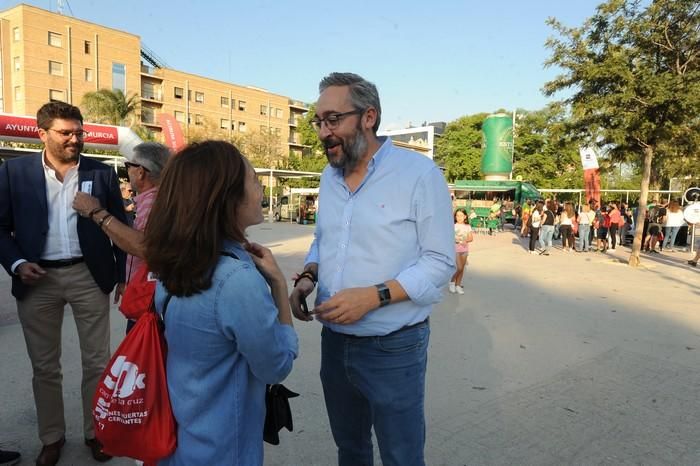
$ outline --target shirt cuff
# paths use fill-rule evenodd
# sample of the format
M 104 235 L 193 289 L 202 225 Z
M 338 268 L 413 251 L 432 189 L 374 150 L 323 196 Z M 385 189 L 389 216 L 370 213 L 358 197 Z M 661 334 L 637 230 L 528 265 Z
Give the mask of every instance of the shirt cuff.
M 16 261 L 11 265 L 11 272 L 16 275 L 16 270 L 19 265 L 28 261 L 24 259 L 20 259 Z
M 440 302 L 442 298 L 442 292 L 431 283 L 425 276 L 414 269 L 407 269 L 400 273 L 396 278 L 410 299 L 419 306 L 425 306 L 435 304 Z

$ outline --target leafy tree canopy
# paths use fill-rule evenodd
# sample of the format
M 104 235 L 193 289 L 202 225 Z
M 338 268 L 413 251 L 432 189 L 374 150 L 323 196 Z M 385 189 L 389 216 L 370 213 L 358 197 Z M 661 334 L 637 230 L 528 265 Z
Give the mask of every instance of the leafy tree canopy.
M 82 98 L 80 106 L 83 111 L 85 119 L 92 122 L 112 125 L 125 126 L 131 126 L 135 124 L 135 116 L 140 104 L 140 100 L 138 95 L 134 94 L 127 96 L 120 90 L 100 89 L 100 90 L 84 94 Z

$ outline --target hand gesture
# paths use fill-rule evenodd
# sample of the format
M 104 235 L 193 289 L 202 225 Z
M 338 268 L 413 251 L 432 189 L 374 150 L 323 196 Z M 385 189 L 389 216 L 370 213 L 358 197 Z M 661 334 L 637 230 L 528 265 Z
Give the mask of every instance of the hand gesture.
M 365 314 L 379 306 L 378 296 L 376 287 L 371 287 L 351 288 L 342 290 L 313 310 L 312 314 L 316 315 L 318 318 L 332 323 L 344 325 L 356 322 L 362 318 Z
M 310 295 L 314 288 L 314 284 L 312 280 L 307 277 L 299 280 L 299 274 L 295 274 L 292 278 L 292 281 L 297 283 L 289 297 L 290 306 L 293 314 L 297 319 L 304 321 L 313 321 L 313 316 L 302 308 L 302 302 L 306 307 L 306 298 Z
M 275 282 L 284 282 L 284 277 L 271 251 L 257 243 L 246 243 L 245 248 L 249 253 L 258 270 L 270 285 Z
M 76 194 L 72 204 L 73 209 L 77 211 L 82 217 L 87 217 L 92 211 L 101 207 L 100 203 L 98 199 L 84 192 L 78 191 Z
M 42 278 L 46 275 L 46 271 L 37 264 L 30 262 L 24 262 L 17 266 L 16 271 L 20 278 L 23 283 L 27 285 L 32 285 Z

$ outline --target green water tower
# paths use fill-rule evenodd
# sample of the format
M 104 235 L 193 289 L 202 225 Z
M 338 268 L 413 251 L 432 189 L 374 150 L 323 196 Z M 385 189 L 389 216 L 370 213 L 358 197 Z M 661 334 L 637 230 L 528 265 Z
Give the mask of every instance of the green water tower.
M 512 170 L 513 132 L 513 125 L 512 116 L 504 113 L 496 113 L 485 118 L 482 128 L 483 141 L 482 148 L 481 171 L 482 175 L 485 180 L 509 180 Z

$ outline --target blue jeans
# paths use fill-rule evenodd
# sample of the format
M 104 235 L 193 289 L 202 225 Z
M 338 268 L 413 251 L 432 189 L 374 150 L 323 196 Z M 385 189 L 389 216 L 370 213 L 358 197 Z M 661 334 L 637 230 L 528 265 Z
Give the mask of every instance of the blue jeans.
M 552 241 L 554 230 L 554 225 L 541 225 L 540 230 L 540 236 L 539 240 L 541 249 L 544 251 L 549 251 L 552 247 Z
M 377 439 L 383 466 L 424 466 L 425 421 L 424 410 L 425 379 L 430 328 L 427 321 L 382 337 L 355 337 L 334 332 L 324 326 L 322 334 L 321 378 L 326 406 L 333 436 L 338 449 L 338 466 L 373 466 L 372 426 Z
M 590 228 L 590 224 L 579 224 L 579 232 L 578 230 L 579 238 L 579 250 L 584 251 L 590 249 L 589 234 Z
M 675 246 L 676 237 L 680 229 L 677 225 L 673 227 L 664 227 L 664 240 L 663 249 L 671 249 Z

